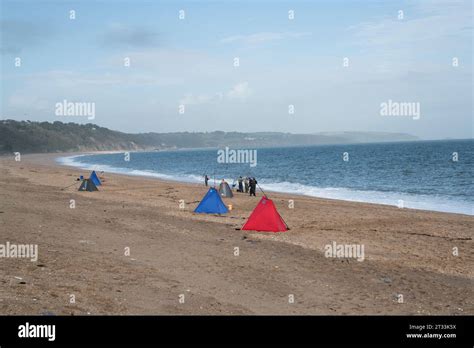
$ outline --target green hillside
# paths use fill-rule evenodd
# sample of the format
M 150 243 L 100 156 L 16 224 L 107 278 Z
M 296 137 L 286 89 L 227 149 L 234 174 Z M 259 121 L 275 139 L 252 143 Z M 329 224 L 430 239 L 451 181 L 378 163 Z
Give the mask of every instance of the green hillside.
M 147 133 L 131 134 L 115 131 L 92 124 L 84 124 L 53 122 L 39 122 L 4 120 L 0 122 L 0 153 L 9 153 L 13 152 L 32 153 L 89 151 L 122 151 L 155 150 L 173 148 L 238 147 L 260 147 L 352 143 L 395 141 L 406 141 L 419 140 L 415 136 L 404 134 L 369 132 L 351 132 L 304 134 L 297 134 L 268 132 L 246 133 L 217 131 L 213 132 L 207 132 Z

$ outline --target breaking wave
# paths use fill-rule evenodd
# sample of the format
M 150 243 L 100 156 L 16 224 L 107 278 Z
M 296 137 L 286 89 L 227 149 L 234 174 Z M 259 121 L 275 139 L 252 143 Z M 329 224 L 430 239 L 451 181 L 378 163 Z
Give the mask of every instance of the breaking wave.
M 280 182 L 263 178 L 258 182 L 263 190 L 322 198 L 358 202 L 373 203 L 394 206 L 402 199 L 404 208 L 418 209 L 472 215 L 474 215 L 474 210 L 473 206 L 470 202 L 460 201 L 441 195 L 410 194 L 402 192 L 387 192 L 368 190 L 358 190 L 341 187 L 320 187 L 284 181 Z M 113 173 L 154 178 L 171 181 L 191 183 L 202 183 L 203 179 L 202 175 L 192 174 L 184 174 L 176 173 L 170 174 L 160 173 L 156 171 L 139 169 L 118 167 L 104 164 L 84 162 L 80 159 L 87 155 L 76 155 L 72 156 L 57 158 L 57 162 L 63 165 L 71 166 L 87 170 L 103 171 Z M 229 183 L 233 183 L 233 179 L 226 179 Z

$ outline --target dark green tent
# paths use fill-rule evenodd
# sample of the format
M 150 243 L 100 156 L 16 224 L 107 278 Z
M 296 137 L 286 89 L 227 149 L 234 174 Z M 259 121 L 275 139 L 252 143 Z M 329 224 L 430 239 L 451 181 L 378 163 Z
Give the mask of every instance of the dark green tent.
M 91 179 L 83 179 L 78 191 L 87 191 L 91 192 L 94 191 L 98 191 L 98 189 L 97 187 Z

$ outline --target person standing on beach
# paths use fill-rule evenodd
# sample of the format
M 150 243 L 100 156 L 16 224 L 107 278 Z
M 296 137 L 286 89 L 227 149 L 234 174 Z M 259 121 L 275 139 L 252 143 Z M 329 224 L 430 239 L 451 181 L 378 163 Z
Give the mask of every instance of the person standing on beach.
M 238 181 L 238 192 L 244 192 L 243 187 L 243 180 L 242 176 L 239 176 Z
M 206 188 L 208 186 L 208 182 L 209 178 L 206 173 L 204 179 Z
M 250 196 L 256 196 L 256 186 L 257 182 L 255 178 L 253 176 L 252 179 L 251 177 L 249 181 L 250 191 Z
M 245 193 L 248 193 L 249 191 L 249 178 L 247 177 L 245 177 L 244 181 Z

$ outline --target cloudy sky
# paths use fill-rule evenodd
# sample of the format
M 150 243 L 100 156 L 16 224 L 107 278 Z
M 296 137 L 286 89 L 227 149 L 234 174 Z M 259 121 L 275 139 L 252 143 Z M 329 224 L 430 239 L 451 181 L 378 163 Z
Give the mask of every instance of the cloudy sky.
M 56 116 L 55 104 L 62 101 L 95 103 L 95 124 L 127 132 L 214 131 L 280 131 L 298 133 L 345 131 L 381 131 L 410 133 L 426 139 L 471 138 L 473 133 L 472 88 L 472 1 L 442 0 L 373 1 L 369 0 L 271 1 L 80 1 L 1 1 L 1 118 L 88 123 L 88 118 L 79 116 Z M 381 103 L 389 101 L 419 103 L 421 114 L 418 120 L 405 116 L 381 116 Z M 289 105 L 294 105 L 294 114 L 289 113 Z M 184 105 L 184 113 L 179 112 L 179 105 Z M 184 10 L 184 19 L 180 18 L 180 10 Z M 71 19 L 71 10 L 75 12 L 75 19 Z M 295 18 L 288 18 L 292 9 Z M 130 66 L 124 64 L 128 57 Z

